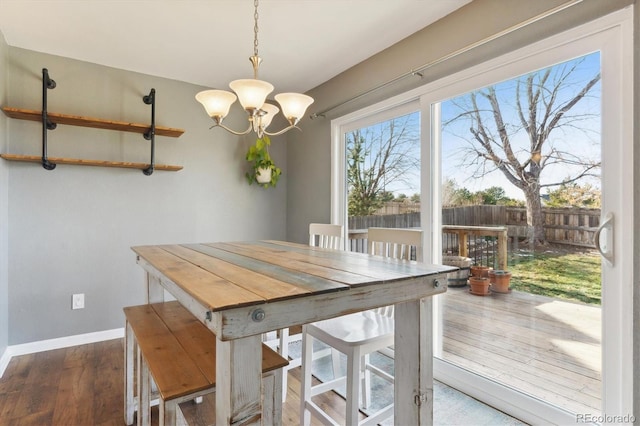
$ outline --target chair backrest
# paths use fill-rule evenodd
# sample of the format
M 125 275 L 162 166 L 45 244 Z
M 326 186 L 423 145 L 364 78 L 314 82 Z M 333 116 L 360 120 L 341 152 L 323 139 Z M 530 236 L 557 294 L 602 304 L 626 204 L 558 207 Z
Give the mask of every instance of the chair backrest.
M 378 255 L 385 257 L 408 260 L 422 260 L 422 231 L 417 229 L 395 228 L 369 228 L 367 237 L 368 241 L 368 250 L 369 254 Z M 377 308 L 374 310 L 382 315 L 393 317 L 394 313 L 393 305 L 389 306 Z M 415 251 L 415 258 L 412 258 L 412 247 Z
M 368 228 L 368 252 L 371 254 L 400 259 L 409 260 L 422 260 L 422 231 L 417 229 L 393 228 Z M 415 257 L 412 257 L 412 247 L 415 251 Z
M 312 223 L 309 226 L 309 245 L 323 248 L 342 249 L 343 225 Z

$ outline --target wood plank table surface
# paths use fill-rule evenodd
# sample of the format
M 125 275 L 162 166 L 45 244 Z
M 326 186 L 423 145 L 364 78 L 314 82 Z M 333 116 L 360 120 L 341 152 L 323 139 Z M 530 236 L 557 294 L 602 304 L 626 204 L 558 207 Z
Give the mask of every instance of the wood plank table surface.
M 320 248 L 279 241 L 258 241 L 254 242 L 221 242 L 217 243 L 143 246 L 132 247 L 137 256 L 137 263 L 147 272 L 147 297 L 149 303 L 162 302 L 165 289 L 217 335 L 217 358 L 216 425 L 261 424 L 261 333 L 388 305 L 395 304 L 395 424 L 432 425 L 433 396 L 431 296 L 446 291 L 446 273 L 458 269 L 454 267 L 402 261 L 359 253 Z

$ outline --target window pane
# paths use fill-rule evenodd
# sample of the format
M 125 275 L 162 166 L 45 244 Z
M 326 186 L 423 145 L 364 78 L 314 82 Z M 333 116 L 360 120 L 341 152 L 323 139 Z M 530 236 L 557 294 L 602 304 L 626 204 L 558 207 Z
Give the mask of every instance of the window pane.
M 420 112 L 415 112 L 345 133 L 346 156 L 347 198 L 350 240 L 363 239 L 367 228 L 374 226 L 407 228 L 408 227 L 420 227 Z M 366 244 L 352 241 L 351 250 L 366 251 Z

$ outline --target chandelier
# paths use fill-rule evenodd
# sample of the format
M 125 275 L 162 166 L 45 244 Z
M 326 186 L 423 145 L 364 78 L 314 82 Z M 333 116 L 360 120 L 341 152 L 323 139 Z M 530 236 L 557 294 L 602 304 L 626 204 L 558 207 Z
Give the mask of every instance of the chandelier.
M 277 106 L 265 102 L 266 98 L 275 88 L 272 84 L 258 79 L 258 69 L 262 60 L 258 54 L 258 0 L 254 0 L 254 54 L 249 59 L 253 66 L 254 74 L 254 79 L 241 79 L 230 82 L 229 86 L 235 93 L 222 90 L 205 90 L 196 94 L 196 100 L 203 105 L 207 113 L 214 121 L 214 127 L 220 127 L 236 135 L 244 135 L 253 130 L 261 139 L 265 134 L 271 136 L 280 135 L 293 128 L 300 129 L 296 126 L 308 107 L 315 100 L 307 95 L 296 93 L 282 93 L 275 95 L 275 99 L 279 104 L 285 117 L 289 123 L 289 126 L 279 131 L 272 133 L 266 131 L 273 118 L 280 111 Z M 237 132 L 222 124 L 223 119 L 228 115 L 231 105 L 238 99 L 248 115 L 249 126 L 245 131 Z

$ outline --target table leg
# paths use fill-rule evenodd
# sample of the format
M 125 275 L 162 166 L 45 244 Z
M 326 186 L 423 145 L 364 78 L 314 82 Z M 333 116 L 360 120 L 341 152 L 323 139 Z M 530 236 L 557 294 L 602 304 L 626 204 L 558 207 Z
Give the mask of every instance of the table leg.
M 262 378 L 263 388 L 263 416 L 262 425 L 282 426 L 282 405 L 283 401 L 282 397 L 283 393 L 282 388 L 282 371 L 276 371 L 265 374 Z M 287 372 L 283 367 L 281 370 Z
M 425 299 L 395 304 L 395 376 L 394 395 L 395 399 L 394 412 L 394 423 L 401 425 L 433 425 L 433 375 L 432 312 L 432 298 Z
M 147 273 L 147 303 L 157 303 L 164 302 L 164 289 L 160 282 L 158 278 L 154 276 Z
M 228 341 L 217 340 L 216 353 L 216 425 L 245 425 L 260 424 L 262 420 L 262 403 L 261 356 L 262 352 L 260 335 Z

